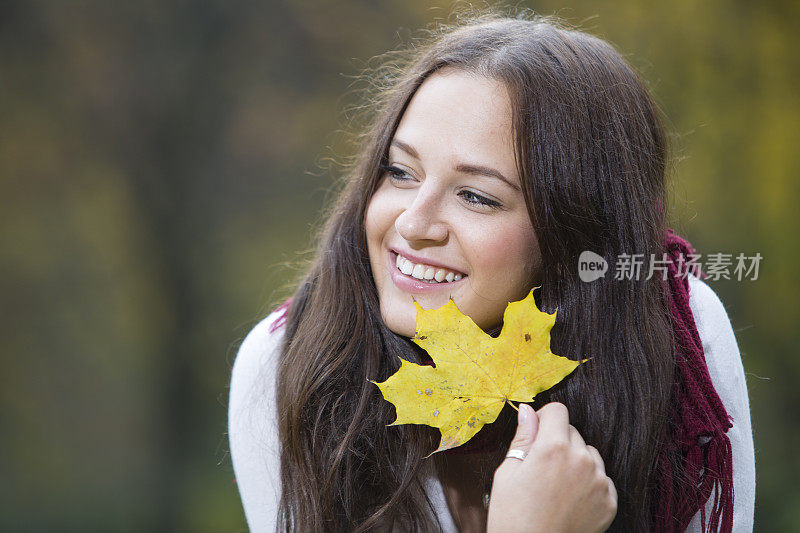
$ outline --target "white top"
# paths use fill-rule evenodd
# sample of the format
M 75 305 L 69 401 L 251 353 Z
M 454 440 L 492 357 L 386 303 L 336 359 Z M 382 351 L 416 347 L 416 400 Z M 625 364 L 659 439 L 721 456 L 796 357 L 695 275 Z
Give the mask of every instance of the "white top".
M 278 316 L 278 312 L 274 312 L 253 328 L 241 346 L 233 367 L 230 388 L 229 415 L 229 435 L 231 456 L 235 475 L 249 529 L 257 533 L 275 531 L 280 488 L 279 463 L 279 445 L 274 400 L 277 365 L 284 328 L 269 334 L 269 327 Z M 713 384 L 733 422 L 728 434 L 732 445 L 734 489 L 734 532 L 752 532 L 755 494 L 755 461 L 748 395 L 744 371 L 736 339 L 725 308 L 715 293 L 705 282 L 690 275 L 690 304 L 702 343 Z M 457 532 L 447 505 L 442 487 L 438 479 L 433 474 L 428 481 L 428 490 L 437 515 L 446 532 Z M 690 524 L 687 532 L 701 532 L 699 511 Z M 707 521 L 714 495 L 707 503 Z

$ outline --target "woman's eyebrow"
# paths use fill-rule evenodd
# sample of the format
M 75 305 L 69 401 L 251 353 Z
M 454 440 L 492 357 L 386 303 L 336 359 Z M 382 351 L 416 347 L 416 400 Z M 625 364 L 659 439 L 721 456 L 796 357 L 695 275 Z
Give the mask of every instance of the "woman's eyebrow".
M 457 172 L 474 175 L 480 175 L 497 178 L 516 190 L 521 191 L 520 187 L 506 177 L 499 171 L 493 168 L 481 165 L 465 163 L 459 163 L 456 167 Z M 416 159 L 420 159 L 418 152 L 414 147 L 398 139 L 392 139 L 391 146 L 397 147 Z
M 419 160 L 419 155 L 415 148 L 408 144 L 404 142 L 394 138 L 391 142 L 391 146 L 394 146 L 402 150 L 411 156 Z
M 497 170 L 490 167 L 465 163 L 459 163 L 456 167 L 457 172 L 474 175 L 480 175 L 497 178 L 516 190 L 521 191 L 520 187 L 507 178 Z

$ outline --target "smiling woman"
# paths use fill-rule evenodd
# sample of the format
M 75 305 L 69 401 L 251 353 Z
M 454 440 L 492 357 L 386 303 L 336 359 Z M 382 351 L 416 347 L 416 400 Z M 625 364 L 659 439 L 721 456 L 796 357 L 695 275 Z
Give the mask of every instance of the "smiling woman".
M 665 169 L 668 156 L 661 115 L 642 80 L 608 43 L 549 19 L 491 15 L 462 20 L 418 46 L 381 91 L 348 180 L 320 236 L 315 258 L 290 299 L 250 333 L 239 351 L 231 381 L 230 420 L 231 454 L 248 522 L 252 530 L 343 531 L 654 531 L 751 530 L 754 490 L 753 446 L 746 386 L 736 341 L 722 303 L 701 279 L 680 277 L 676 264 L 692 247 L 665 227 Z M 521 300 L 533 290 L 538 307 L 558 316 L 551 333 L 551 351 L 574 360 L 592 357 L 559 385 L 536 398 L 538 412 L 521 403 L 518 415 L 508 408 L 469 443 L 429 458 L 439 437 L 435 429 L 411 424 L 392 426 L 396 413 L 371 382 L 385 381 L 405 361 L 429 363 L 428 355 L 409 339 L 415 333 L 415 301 L 425 309 L 439 308 L 450 299 L 488 335 L 498 334 L 508 302 Z M 623 254 L 666 258 L 669 275 L 581 281 L 577 258 L 587 250 L 609 262 Z

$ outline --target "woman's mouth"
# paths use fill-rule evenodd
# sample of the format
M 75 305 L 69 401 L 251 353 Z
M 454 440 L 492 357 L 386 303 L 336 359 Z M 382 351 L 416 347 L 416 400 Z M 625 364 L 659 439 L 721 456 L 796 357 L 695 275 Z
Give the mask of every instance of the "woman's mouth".
M 394 258 L 395 268 L 404 275 L 428 284 L 445 284 L 458 281 L 466 277 L 466 274 L 457 271 L 422 263 L 417 263 L 393 251 L 391 253 Z

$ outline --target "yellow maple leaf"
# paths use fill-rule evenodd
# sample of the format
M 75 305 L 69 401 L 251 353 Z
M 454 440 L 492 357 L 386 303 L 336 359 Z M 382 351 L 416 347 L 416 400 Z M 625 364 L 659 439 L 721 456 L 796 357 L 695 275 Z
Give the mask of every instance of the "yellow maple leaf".
M 573 361 L 550 352 L 550 332 L 557 314 L 546 314 L 537 308 L 531 291 L 524 300 L 509 303 L 504 313 L 502 330 L 498 338 L 493 338 L 480 329 L 469 317 L 461 313 L 452 299 L 438 310 L 425 310 L 415 301 L 417 313 L 417 331 L 412 340 L 428 352 L 437 367 L 418 365 L 403 359 L 399 370 L 382 383 L 373 382 L 379 387 L 385 399 L 395 405 L 398 418 L 390 425 L 409 424 L 424 424 L 441 429 L 440 445 L 433 453 L 463 445 L 485 425 L 495 420 L 506 402 L 529 402 L 539 393 L 552 387 L 573 371 L 582 361 Z

